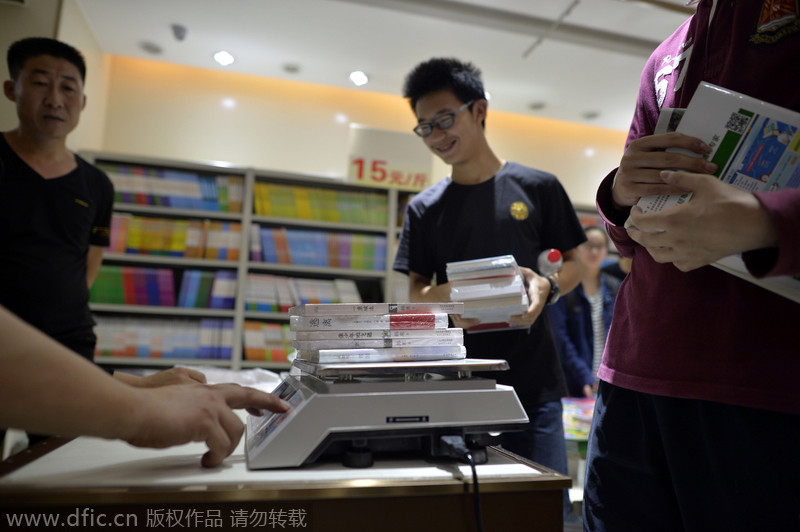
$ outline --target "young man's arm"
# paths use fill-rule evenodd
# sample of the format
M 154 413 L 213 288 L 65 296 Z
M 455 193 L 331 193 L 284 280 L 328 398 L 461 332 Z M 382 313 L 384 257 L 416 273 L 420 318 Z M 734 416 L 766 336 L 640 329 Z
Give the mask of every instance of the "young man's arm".
M 148 390 L 128 386 L 109 377 L 105 372 L 0 307 L 0 388 L 0 427 L 17 428 L 37 433 L 70 436 L 85 435 L 124 440 L 136 446 L 161 448 L 196 441 L 206 443 L 209 449 L 201 461 L 206 466 L 217 465 L 236 448 L 244 429 L 243 424 L 231 408 L 246 408 L 254 414 L 264 409 L 279 412 L 287 411 L 288 406 L 275 396 L 236 385 L 216 385 L 167 386 Z
M 450 301 L 450 283 L 435 286 L 432 286 L 430 279 L 414 272 L 409 272 L 409 297 L 411 302 L 445 302 Z
M 451 287 L 450 283 L 434 286 L 431 285 L 431 280 L 421 275 L 414 272 L 409 272 L 409 300 L 412 302 L 446 302 L 451 301 L 450 293 Z M 480 323 L 480 320 L 474 319 L 462 319 L 457 315 L 450 315 L 455 327 L 466 329 Z

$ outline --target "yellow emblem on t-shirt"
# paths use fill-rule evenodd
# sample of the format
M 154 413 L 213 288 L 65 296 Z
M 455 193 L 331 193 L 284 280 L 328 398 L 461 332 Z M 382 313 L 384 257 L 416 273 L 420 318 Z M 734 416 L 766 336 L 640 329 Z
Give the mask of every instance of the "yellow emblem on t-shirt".
M 512 203 L 510 207 L 510 213 L 513 218 L 517 220 L 523 220 L 527 219 L 529 215 L 529 211 L 527 205 L 522 202 L 518 201 Z

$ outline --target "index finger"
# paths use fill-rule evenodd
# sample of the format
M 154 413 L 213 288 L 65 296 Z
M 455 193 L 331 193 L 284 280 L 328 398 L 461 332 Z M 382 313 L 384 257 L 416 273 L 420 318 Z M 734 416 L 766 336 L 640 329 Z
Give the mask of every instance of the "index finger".
M 647 151 L 660 151 L 672 148 L 681 148 L 701 155 L 710 151 L 711 147 L 701 139 L 676 132 L 668 132 L 670 133 L 657 134 L 645 136 L 632 141 L 628 146 L 628 150 Z
M 289 409 L 289 405 L 273 394 L 269 394 L 253 388 L 240 386 L 236 384 L 218 384 L 211 387 L 222 394 L 227 405 L 231 408 L 265 409 L 274 412 L 284 412 Z

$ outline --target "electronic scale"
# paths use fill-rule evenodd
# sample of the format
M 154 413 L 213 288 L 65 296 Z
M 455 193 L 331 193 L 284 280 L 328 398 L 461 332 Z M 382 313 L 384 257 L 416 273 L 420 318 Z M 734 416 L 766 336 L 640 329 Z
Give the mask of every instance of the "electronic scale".
M 439 441 L 442 436 L 462 436 L 479 464 L 486 461 L 485 446 L 499 443 L 499 433 L 523 429 L 528 419 L 513 389 L 489 379 L 471 376 L 474 371 L 501 371 L 509 369 L 506 361 L 489 359 L 464 359 L 416 362 L 324 364 L 295 360 L 290 373 L 272 392 L 293 406 L 287 413 L 270 413 L 262 417 L 249 416 L 246 437 L 246 456 L 248 469 L 297 467 L 324 459 L 335 459 L 350 467 L 369 467 L 375 452 L 413 452 L 436 457 L 445 454 Z

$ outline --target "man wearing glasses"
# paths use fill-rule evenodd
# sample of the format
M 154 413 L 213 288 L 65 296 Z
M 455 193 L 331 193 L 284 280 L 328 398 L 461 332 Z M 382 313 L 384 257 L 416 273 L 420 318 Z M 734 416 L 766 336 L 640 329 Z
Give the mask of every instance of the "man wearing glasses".
M 394 269 L 410 276 L 410 301 L 450 301 L 450 289 L 446 274 L 447 262 L 512 254 L 521 267 L 528 291 L 530 306 L 524 314 L 512 317 L 508 329 L 492 332 L 466 334 L 465 341 L 468 357 L 507 359 L 511 370 L 487 376 L 514 387 L 531 422 L 526 431 L 503 434 L 502 445 L 507 449 L 553 469 L 566 473 L 566 459 L 560 398 L 567 394 L 563 375 L 544 307 L 575 287 L 579 278 L 575 248 L 586 239 L 570 201 L 558 180 L 553 175 L 498 158 L 489 146 L 484 132 L 487 104 L 479 70 L 472 65 L 453 59 L 434 58 L 419 65 L 406 78 L 404 92 L 419 122 L 414 130 L 430 150 L 452 166 L 451 175 L 418 194 L 408 206 Z M 539 252 L 550 248 L 561 249 L 564 259 L 562 270 L 549 277 L 542 277 L 533 270 Z M 477 322 L 453 316 L 455 326 L 467 329 Z

